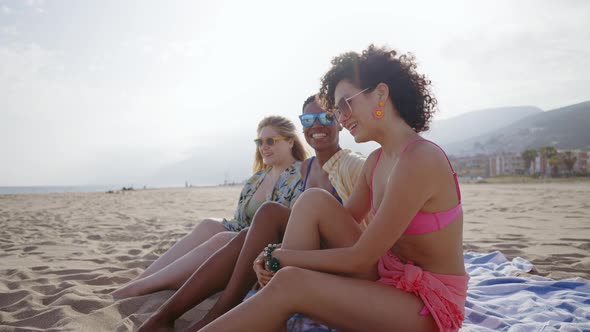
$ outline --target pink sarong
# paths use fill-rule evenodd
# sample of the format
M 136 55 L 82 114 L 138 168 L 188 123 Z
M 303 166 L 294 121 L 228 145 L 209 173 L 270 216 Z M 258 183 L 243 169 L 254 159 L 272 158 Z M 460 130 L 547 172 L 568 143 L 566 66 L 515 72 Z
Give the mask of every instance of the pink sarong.
M 468 273 L 462 276 L 439 274 L 426 271 L 410 262 L 406 263 L 401 262 L 398 258 L 388 251 L 385 255 L 380 258 L 378 265 L 378 271 L 380 278 L 378 282 L 395 287 L 401 290 L 412 293 L 420 297 L 441 331 L 458 331 L 462 324 L 465 314 L 465 304 L 467 293 L 467 286 L 469 278 Z

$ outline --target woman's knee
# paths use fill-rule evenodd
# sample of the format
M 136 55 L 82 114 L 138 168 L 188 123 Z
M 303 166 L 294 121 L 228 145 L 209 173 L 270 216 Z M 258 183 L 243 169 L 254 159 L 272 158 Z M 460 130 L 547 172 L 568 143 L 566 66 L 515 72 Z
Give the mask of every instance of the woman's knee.
M 304 301 L 307 293 L 305 286 L 306 279 L 311 271 L 296 267 L 289 266 L 281 269 L 274 275 L 270 281 L 262 290 L 264 292 L 269 294 L 268 296 L 274 299 L 281 299 L 279 303 L 286 306 L 289 312 L 300 306 L 301 302 Z
M 290 213 L 290 209 L 278 203 L 274 202 L 267 202 L 260 206 L 255 215 L 252 221 L 251 227 L 267 227 L 270 225 L 281 225 L 285 224 L 288 220 Z
M 270 290 L 278 292 L 283 292 L 292 290 L 301 291 L 300 287 L 301 281 L 305 280 L 307 270 L 298 267 L 289 266 L 282 268 L 275 274 L 271 280 L 266 286 L 270 286 Z
M 274 275 L 268 284 L 260 290 L 260 295 L 265 297 L 272 298 L 275 305 L 287 313 L 292 313 L 295 308 L 300 306 L 306 295 L 305 291 L 300 287 L 303 283 L 307 270 L 296 267 L 289 266 L 281 269 Z
M 290 209 L 281 204 L 274 202 L 264 202 L 258 209 L 256 213 L 256 216 L 262 215 L 266 217 L 267 216 L 281 216 L 288 215 L 290 211 Z
M 295 204 L 294 208 L 300 208 L 303 206 L 307 209 L 312 208 L 315 206 L 324 206 L 327 201 L 336 201 L 332 194 L 325 190 L 320 188 L 310 188 L 305 190 L 297 200 Z
M 204 233 L 209 233 L 213 234 L 227 230 L 225 226 L 218 220 L 213 219 L 209 218 L 206 218 L 199 222 L 193 229 L 191 233 L 193 234 Z
M 195 228 L 202 227 L 215 227 L 221 224 L 219 221 L 212 218 L 205 218 L 199 222 Z

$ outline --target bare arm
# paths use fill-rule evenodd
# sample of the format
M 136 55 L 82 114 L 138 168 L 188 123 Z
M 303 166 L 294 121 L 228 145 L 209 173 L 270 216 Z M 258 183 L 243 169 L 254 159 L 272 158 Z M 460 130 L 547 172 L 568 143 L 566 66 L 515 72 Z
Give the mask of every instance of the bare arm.
M 350 198 L 344 205 L 345 208 L 355 220 L 359 223 L 363 220 L 369 211 L 370 207 L 370 171 L 376 160 L 376 154 L 374 151 L 364 163 L 361 174 L 356 181 Z
M 432 157 L 432 149 L 420 147 L 406 151 L 403 159 L 398 162 L 387 183 L 383 199 L 375 217 L 371 223 L 354 246 L 347 248 L 308 251 L 286 250 L 278 249 L 273 254 L 280 262 L 282 266 L 294 266 L 331 273 L 354 274 L 368 269 L 373 266 L 384 253 L 391 248 L 400 237 L 414 216 L 436 192 L 440 182 L 437 168 L 441 167 L 447 162 L 438 157 Z M 365 167 L 365 173 L 371 168 Z

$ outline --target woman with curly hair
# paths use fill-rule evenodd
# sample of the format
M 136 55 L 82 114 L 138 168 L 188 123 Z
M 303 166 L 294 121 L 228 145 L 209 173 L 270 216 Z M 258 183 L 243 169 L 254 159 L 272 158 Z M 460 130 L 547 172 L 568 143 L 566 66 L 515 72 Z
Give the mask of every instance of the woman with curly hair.
M 337 119 L 353 136 L 356 142 L 375 141 L 381 146 L 370 155 L 364 166 L 363 181 L 358 181 L 347 205 L 343 206 L 323 191 L 310 189 L 303 193 L 293 208 L 281 248 L 270 244 L 257 259 L 264 260 L 268 270 L 275 272 L 270 281 L 259 293 L 205 327 L 202 331 L 277 331 L 292 313 L 302 313 L 333 328 L 349 331 L 457 331 L 462 325 L 469 276 L 465 272 L 462 248 L 463 217 L 460 193 L 456 175 L 442 149 L 435 144 L 420 137 L 419 133 L 428 129 L 428 123 L 435 109 L 436 100 L 429 91 L 430 82 L 416 71 L 415 57 L 371 45 L 363 53 L 347 52 L 332 60 L 332 67 L 323 77 L 320 95 Z M 356 223 L 368 213 L 375 216 L 364 232 Z

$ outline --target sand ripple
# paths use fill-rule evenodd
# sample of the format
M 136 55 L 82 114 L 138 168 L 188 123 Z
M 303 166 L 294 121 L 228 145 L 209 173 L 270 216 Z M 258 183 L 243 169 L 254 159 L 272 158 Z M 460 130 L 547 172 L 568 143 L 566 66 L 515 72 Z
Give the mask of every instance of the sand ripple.
M 171 245 L 194 227 L 197 220 L 210 216 L 231 217 L 240 188 L 201 188 L 172 190 L 149 190 L 120 194 L 90 193 L 81 194 L 7 195 L 0 198 L 0 331 L 130 331 L 137 327 L 171 295 L 173 291 L 165 291 L 146 296 L 116 301 L 108 294 L 137 275 Z M 176 325 L 181 328 L 203 315 L 213 304 L 209 301 L 186 314 Z
M 0 196 L 0 331 L 130 331 L 137 327 L 171 295 L 173 291 L 165 291 L 150 295 L 115 302 L 108 293 L 136 276 L 170 246 L 194 227 L 196 221 L 206 217 L 231 217 L 240 188 L 229 188 L 212 188 L 138 191 L 122 194 L 89 193 L 83 194 L 14 195 Z M 558 279 L 577 277 L 590 279 L 590 203 L 590 182 L 581 183 L 523 184 L 467 184 L 462 186 L 465 217 L 465 249 L 483 252 L 499 250 L 509 257 L 521 256 L 532 261 L 536 267 L 536 273 Z M 209 300 L 183 317 L 177 324 L 178 328 L 186 327 L 190 321 L 202 316 L 213 302 Z

